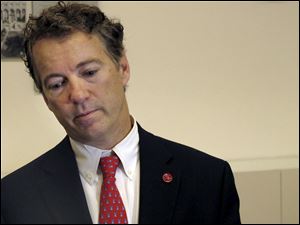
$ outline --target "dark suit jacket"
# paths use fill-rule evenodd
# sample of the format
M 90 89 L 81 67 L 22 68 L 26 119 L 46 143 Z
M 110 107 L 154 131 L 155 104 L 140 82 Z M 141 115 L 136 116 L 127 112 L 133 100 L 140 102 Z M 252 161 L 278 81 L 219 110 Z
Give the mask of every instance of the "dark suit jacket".
M 140 200 L 139 223 L 158 224 L 178 224 L 182 223 L 207 224 L 232 223 L 240 223 L 239 208 L 239 198 L 235 187 L 233 175 L 228 163 L 191 148 L 163 139 L 147 132 L 139 126 L 140 142 Z M 1 180 L 1 223 L 17 224 L 92 224 L 75 157 L 70 145 L 69 138 L 67 137 L 51 150 L 29 164 Z M 173 179 L 170 183 L 164 182 L 162 176 L 166 173 L 172 174 Z

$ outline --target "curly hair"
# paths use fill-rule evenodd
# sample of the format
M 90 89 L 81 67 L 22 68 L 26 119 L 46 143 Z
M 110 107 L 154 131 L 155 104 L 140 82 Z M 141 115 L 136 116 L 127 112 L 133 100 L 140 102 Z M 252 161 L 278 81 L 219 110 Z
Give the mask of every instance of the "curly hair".
M 105 47 L 108 54 L 116 65 L 119 65 L 119 61 L 122 56 L 124 50 L 123 41 L 123 27 L 121 23 L 107 18 L 104 14 L 98 7 L 75 3 L 67 3 L 60 1 L 55 6 L 45 9 L 39 17 L 30 16 L 29 21 L 28 21 L 24 30 L 24 52 L 21 57 L 25 64 L 31 77 L 33 78 L 37 90 L 41 93 L 43 92 L 42 84 L 38 75 L 35 73 L 33 65 L 34 62 L 32 52 L 33 45 L 39 40 L 46 38 L 61 38 L 69 35 L 76 31 L 81 31 L 90 34 L 97 34 L 101 41 L 103 41 Z

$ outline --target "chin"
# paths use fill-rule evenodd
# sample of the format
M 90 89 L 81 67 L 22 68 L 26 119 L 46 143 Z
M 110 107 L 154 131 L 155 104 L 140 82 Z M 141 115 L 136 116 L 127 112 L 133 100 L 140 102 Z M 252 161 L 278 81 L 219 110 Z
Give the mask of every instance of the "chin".
M 74 123 L 72 127 L 70 127 L 69 132 L 67 131 L 68 134 L 74 134 L 72 135 L 68 135 L 72 137 L 73 136 L 80 140 L 86 140 L 93 141 L 105 136 L 105 134 L 109 133 L 109 124 L 98 121 L 99 122 L 95 122 L 87 124 L 79 124 L 81 125 L 75 124 Z
M 107 131 L 106 127 L 102 125 L 102 126 L 98 124 L 94 124 L 94 125 L 88 127 L 84 129 L 83 133 L 82 134 L 83 136 L 87 136 L 93 138 L 97 138 L 98 136 L 98 138 L 102 136 L 106 133 L 107 133 Z

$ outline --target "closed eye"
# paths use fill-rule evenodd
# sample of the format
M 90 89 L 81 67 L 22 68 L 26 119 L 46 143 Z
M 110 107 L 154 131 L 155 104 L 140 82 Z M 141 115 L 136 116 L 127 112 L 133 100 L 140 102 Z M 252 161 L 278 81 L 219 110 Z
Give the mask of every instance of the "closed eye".
M 83 74 L 83 76 L 90 77 L 94 76 L 98 71 L 99 70 L 88 70 L 90 71 L 85 71 Z
M 48 84 L 48 89 L 52 90 L 56 90 L 62 87 L 65 83 L 65 81 L 64 81 L 57 83 L 49 85 Z

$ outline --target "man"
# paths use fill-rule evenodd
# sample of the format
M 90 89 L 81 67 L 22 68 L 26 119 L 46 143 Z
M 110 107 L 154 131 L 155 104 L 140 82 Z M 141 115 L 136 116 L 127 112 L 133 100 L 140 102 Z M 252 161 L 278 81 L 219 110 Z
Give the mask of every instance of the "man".
M 150 223 L 170 224 L 187 223 L 203 224 L 214 223 L 240 223 L 239 208 L 239 200 L 230 166 L 226 162 L 185 146 L 163 139 L 145 131 L 141 127 L 129 113 L 125 92 L 130 76 L 130 71 L 123 45 L 123 28 L 121 24 L 110 20 L 96 7 L 78 4 L 67 4 L 61 3 L 44 11 L 40 17 L 30 19 L 25 30 L 25 63 L 38 89 L 42 94 L 47 105 L 67 132 L 67 137 L 54 148 L 29 164 L 1 180 L 1 223 L 54 223 L 58 224 L 69 223 Z

